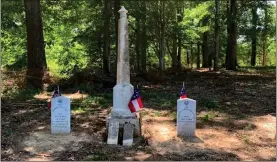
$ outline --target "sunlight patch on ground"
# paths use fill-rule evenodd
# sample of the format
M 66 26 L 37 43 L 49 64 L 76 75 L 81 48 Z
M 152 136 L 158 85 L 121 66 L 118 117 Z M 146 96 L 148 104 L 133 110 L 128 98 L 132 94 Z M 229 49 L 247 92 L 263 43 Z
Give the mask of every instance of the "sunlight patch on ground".
M 22 115 L 26 113 L 34 112 L 36 110 L 34 109 L 27 109 L 23 110 L 20 110 L 17 112 L 12 115 Z
M 52 153 L 67 150 L 70 143 L 70 147 L 72 147 L 77 150 L 80 146 L 79 145 L 80 142 L 89 142 L 91 138 L 90 136 L 84 133 L 80 134 L 70 133 L 72 134 L 66 135 L 60 135 L 50 134 L 50 132 L 33 132 L 35 133 L 31 133 L 27 138 L 26 137 L 22 144 L 25 145 L 24 150 L 29 152 L 33 154 L 48 153 Z
M 219 152 L 223 150 L 234 154 L 238 156 L 242 160 L 252 160 L 267 159 L 274 158 L 276 152 L 275 147 L 275 140 L 276 130 L 275 126 L 276 118 L 270 115 L 255 117 L 249 118 L 242 120 L 232 120 L 233 125 L 230 132 L 229 129 L 224 129 L 224 125 L 220 127 L 214 126 L 204 122 L 203 124 L 206 125 L 204 128 L 196 129 L 196 137 L 191 138 L 189 137 L 184 138 L 180 138 L 176 136 L 176 123 L 172 120 L 170 121 L 169 119 L 165 120 L 166 117 L 151 117 L 143 118 L 144 121 L 142 126 L 143 134 L 148 140 L 150 147 L 154 149 L 158 154 L 163 155 L 170 153 L 175 153 L 181 155 L 188 151 L 199 152 L 203 149 L 209 149 L 214 150 Z M 254 129 L 245 129 L 240 127 L 245 123 L 258 126 Z M 222 117 L 227 115 L 220 115 L 221 117 L 216 117 L 216 121 L 222 122 L 227 119 Z M 230 127 L 226 123 L 226 128 Z M 255 146 L 255 149 L 252 148 Z
M 88 94 L 84 93 L 84 94 L 79 92 L 78 90 L 78 92 L 70 94 L 66 93 L 68 94 L 65 93 L 64 95 L 63 93 L 61 94 L 65 96 L 68 97 L 73 100 L 77 100 L 84 99 L 88 97 Z M 39 93 L 41 94 L 36 94 L 34 97 L 34 98 L 42 100 L 45 100 L 50 99 L 52 94 L 48 93 Z

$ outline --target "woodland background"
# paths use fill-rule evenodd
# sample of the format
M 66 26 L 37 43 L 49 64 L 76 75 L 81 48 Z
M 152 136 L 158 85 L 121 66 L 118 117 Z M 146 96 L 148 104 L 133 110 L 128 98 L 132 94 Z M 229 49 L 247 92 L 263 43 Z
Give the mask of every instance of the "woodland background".
M 147 73 L 155 77 L 160 77 L 164 71 L 180 71 L 185 68 L 193 68 L 208 67 L 216 71 L 220 68 L 225 68 L 229 70 L 236 70 L 244 66 L 275 66 L 276 40 L 275 28 L 276 14 L 275 1 L 257 0 L 250 1 L 226 0 L 202 1 L 198 0 L 192 1 L 181 1 L 175 0 L 161 1 L 155 0 L 147 1 L 93 0 L 65 0 L 61 1 L 55 0 L 44 0 L 40 1 L 26 0 L 2 0 L 2 7 L 1 37 L 2 51 L 1 68 L 9 70 L 27 70 L 28 84 L 38 88 L 43 82 L 46 71 L 50 71 L 50 75 L 60 78 L 68 78 L 82 71 L 104 74 L 115 78 L 117 49 L 117 24 L 119 17 L 118 11 L 123 4 L 128 11 L 131 72 L 143 76 Z

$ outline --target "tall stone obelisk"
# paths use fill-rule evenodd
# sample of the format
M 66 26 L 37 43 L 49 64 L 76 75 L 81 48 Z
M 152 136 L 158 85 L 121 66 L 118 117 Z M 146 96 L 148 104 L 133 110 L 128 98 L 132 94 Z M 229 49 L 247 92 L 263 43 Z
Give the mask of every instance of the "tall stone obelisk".
M 130 83 L 130 75 L 129 54 L 128 31 L 127 10 L 122 6 L 120 10 L 119 9 L 120 17 L 118 24 L 118 49 L 117 72 L 117 83 L 113 90 L 113 107 L 110 115 L 107 120 L 107 129 L 112 131 L 113 127 L 112 124 L 119 123 L 119 128 L 123 128 L 126 123 L 132 124 L 134 128 L 134 135 L 139 137 L 140 133 L 140 125 L 139 120 L 129 109 L 128 104 L 133 94 L 134 90 L 133 86 Z M 114 142 L 109 142 L 109 137 L 108 138 L 108 144 L 113 144 L 117 142 L 113 140 L 110 140 Z M 109 134 L 110 136 L 110 131 Z
M 135 115 L 131 113 L 128 107 L 128 104 L 130 100 L 133 93 L 133 87 L 130 83 L 130 75 L 129 54 L 129 50 L 128 33 L 128 29 L 127 14 L 126 16 L 127 10 L 123 7 L 119 10 L 120 16 L 120 18 L 118 22 L 118 43 L 119 47 L 118 50 L 117 71 L 117 83 L 115 87 L 113 89 L 113 108 L 111 114 L 112 117 L 121 118 L 135 117 L 133 116 Z

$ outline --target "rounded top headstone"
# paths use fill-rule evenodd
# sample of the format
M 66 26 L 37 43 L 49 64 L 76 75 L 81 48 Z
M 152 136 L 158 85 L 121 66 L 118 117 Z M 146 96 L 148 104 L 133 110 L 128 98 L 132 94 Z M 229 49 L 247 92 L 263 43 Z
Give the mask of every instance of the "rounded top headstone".
M 125 17 L 126 17 L 127 12 L 129 12 L 123 7 L 125 6 L 121 6 L 121 8 L 118 12 L 120 13 L 120 18 Z

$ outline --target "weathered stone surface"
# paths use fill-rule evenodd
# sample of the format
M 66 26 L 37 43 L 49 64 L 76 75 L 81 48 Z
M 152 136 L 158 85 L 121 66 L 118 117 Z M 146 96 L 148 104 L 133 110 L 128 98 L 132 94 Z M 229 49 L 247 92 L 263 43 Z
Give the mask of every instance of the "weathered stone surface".
M 126 123 L 125 125 L 124 123 L 123 138 L 123 145 L 126 146 L 131 146 L 133 143 L 134 127 L 132 124 L 128 123 Z
M 108 136 L 107 143 L 110 144 L 118 144 L 119 127 L 119 122 L 115 121 L 111 121 L 109 124 L 108 131 Z
M 113 108 L 111 112 L 111 116 L 115 118 L 123 118 L 134 117 L 134 115 L 129 109 L 128 104 L 130 100 L 134 90 L 133 91 L 133 86 L 130 84 L 117 84 L 113 89 Z
M 141 130 L 140 123 L 140 119 L 135 117 L 131 118 L 114 118 L 110 116 L 107 119 L 106 127 L 107 126 L 108 126 L 111 121 L 115 121 L 119 122 L 119 127 L 122 128 L 124 127 L 124 124 L 129 123 L 133 125 L 134 127 L 134 137 L 142 136 L 141 135 Z
M 195 136 L 196 122 L 196 101 L 192 99 L 187 98 L 185 99 L 178 99 L 177 102 L 177 136 L 183 137 L 190 136 Z
M 59 96 L 61 97 L 56 97 L 52 99 L 51 104 L 51 133 L 56 134 L 66 134 L 70 133 L 70 128 L 71 130 L 70 123 L 70 117 L 71 119 L 70 112 L 70 100 L 69 98 L 64 96 Z

